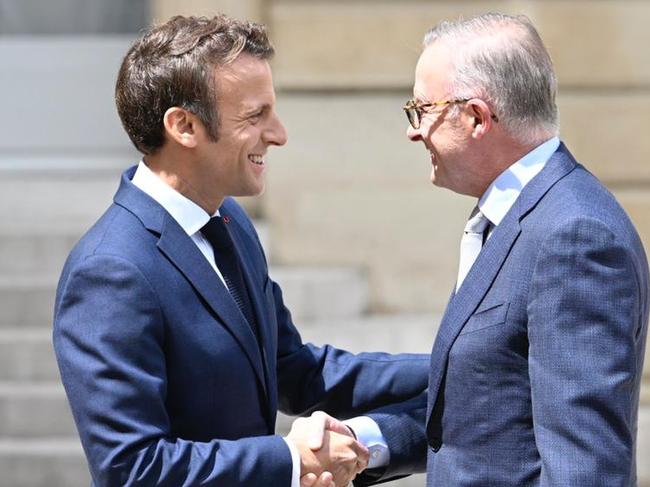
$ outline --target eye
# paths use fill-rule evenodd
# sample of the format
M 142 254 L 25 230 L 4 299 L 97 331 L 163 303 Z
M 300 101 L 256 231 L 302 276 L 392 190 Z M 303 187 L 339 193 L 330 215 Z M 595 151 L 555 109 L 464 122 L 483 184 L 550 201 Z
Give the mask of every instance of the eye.
M 263 108 L 252 113 L 248 116 L 248 120 L 253 124 L 259 122 L 264 115 L 267 109 Z

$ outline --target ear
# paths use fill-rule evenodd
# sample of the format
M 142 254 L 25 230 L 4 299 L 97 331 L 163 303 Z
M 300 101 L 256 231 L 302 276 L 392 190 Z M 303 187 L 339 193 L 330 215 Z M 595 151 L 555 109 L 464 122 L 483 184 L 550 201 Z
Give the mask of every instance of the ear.
M 198 133 L 197 131 L 199 122 L 195 114 L 179 107 L 171 107 L 165 113 L 163 119 L 163 123 L 167 137 L 182 146 L 189 148 L 195 148 L 198 142 L 197 137 Z
M 494 121 L 490 107 L 482 99 L 472 99 L 467 103 L 472 124 L 472 137 L 476 139 L 480 139 L 486 135 L 492 128 Z

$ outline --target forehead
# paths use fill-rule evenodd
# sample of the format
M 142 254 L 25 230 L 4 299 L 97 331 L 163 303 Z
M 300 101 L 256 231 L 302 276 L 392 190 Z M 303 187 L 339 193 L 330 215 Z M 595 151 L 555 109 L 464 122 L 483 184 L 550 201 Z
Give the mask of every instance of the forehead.
M 414 94 L 416 97 L 425 97 L 430 101 L 434 101 L 441 97 L 446 96 L 450 91 L 451 75 L 453 71 L 453 67 L 451 59 L 451 52 L 449 48 L 443 44 L 439 43 L 434 43 L 426 48 L 422 53 L 417 63 L 415 74 Z
M 242 54 L 237 59 L 227 66 L 215 68 L 215 79 L 219 103 L 248 106 L 272 103 L 276 100 L 273 87 L 271 67 L 267 61 L 259 59 L 247 54 Z

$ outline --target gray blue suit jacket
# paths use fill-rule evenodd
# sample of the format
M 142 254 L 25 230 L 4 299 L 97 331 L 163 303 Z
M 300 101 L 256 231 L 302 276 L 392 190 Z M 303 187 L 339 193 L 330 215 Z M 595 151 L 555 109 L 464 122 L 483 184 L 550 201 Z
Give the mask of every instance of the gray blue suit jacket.
M 388 440 L 392 458 L 400 461 L 410 454 L 424 462 L 426 450 L 428 487 L 636 486 L 635 452 L 639 394 L 648 321 L 648 265 L 642 244 L 629 218 L 602 184 L 574 159 L 563 144 L 543 169 L 523 190 L 513 207 L 489 238 L 461 288 L 450 299 L 431 353 L 428 397 L 373 414 Z M 400 468 L 367 475 L 364 480 L 378 480 Z

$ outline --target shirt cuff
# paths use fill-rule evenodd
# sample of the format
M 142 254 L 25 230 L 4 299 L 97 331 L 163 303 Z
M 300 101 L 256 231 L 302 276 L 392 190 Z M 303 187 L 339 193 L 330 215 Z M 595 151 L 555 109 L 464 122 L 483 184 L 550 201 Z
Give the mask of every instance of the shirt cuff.
M 298 450 L 294 444 L 289 440 L 287 438 L 283 438 L 287 445 L 290 451 L 292 459 L 293 469 L 292 467 L 291 487 L 300 487 L 300 470 L 301 466 L 300 457 Z
M 375 421 L 369 417 L 361 416 L 344 421 L 344 422 L 354 433 L 360 443 L 367 447 L 370 453 L 368 468 L 376 468 L 389 466 L 390 454 L 387 443 L 379 427 Z

